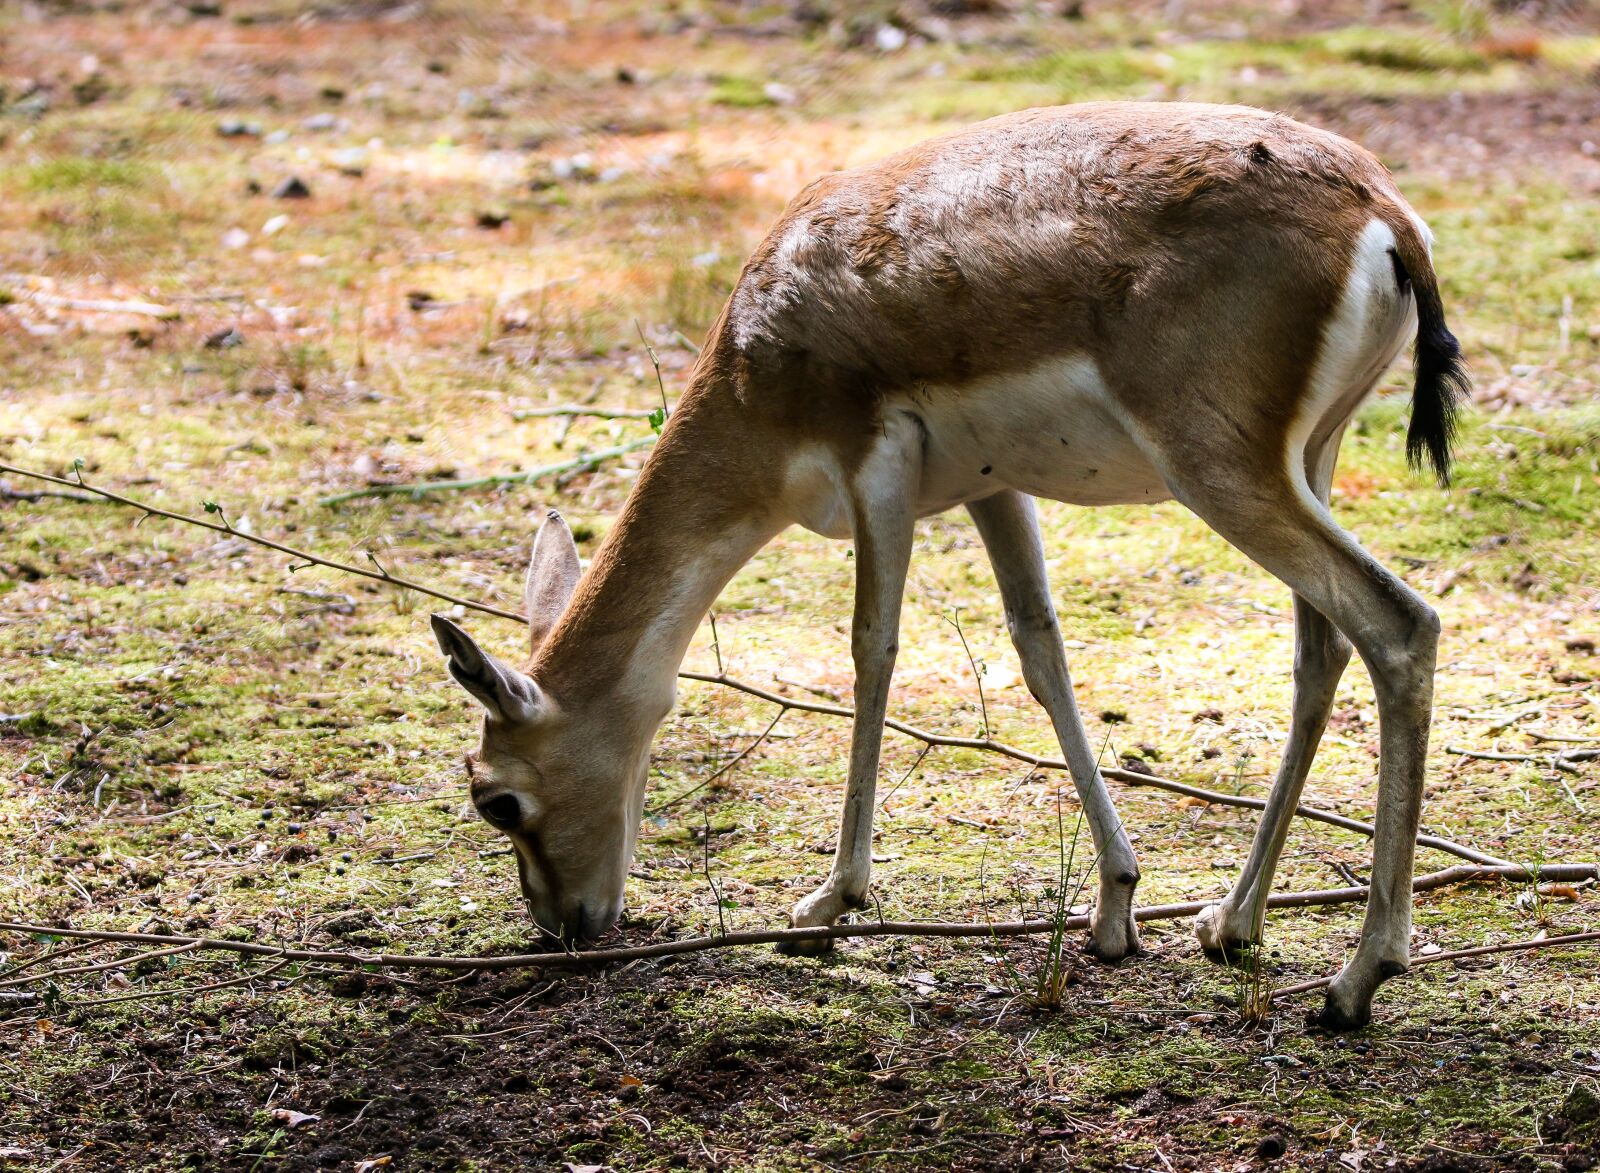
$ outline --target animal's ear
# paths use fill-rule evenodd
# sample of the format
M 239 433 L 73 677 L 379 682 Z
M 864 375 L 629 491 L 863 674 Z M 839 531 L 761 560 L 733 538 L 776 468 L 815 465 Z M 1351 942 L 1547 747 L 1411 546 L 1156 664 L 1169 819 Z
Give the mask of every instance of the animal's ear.
M 481 649 L 466 632 L 444 616 L 435 613 L 431 618 L 431 625 L 442 652 L 446 655 L 451 676 L 483 705 L 493 719 L 508 722 L 526 722 L 535 718 L 539 705 L 539 692 L 531 679 Z
M 580 574 L 579 556 L 570 529 L 560 514 L 552 509 L 535 537 L 525 586 L 524 605 L 530 628 L 531 651 L 536 654 L 564 610 L 576 587 Z

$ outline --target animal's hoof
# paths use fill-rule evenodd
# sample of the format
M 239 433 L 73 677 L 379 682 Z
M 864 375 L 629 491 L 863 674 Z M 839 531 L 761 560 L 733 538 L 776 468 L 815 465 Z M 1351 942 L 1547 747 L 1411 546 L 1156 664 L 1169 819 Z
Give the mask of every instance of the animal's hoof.
M 1091 933 L 1087 949 L 1088 953 L 1097 960 L 1106 964 L 1114 964 L 1137 955 L 1142 951 L 1135 923 L 1130 916 L 1121 922 L 1114 922 L 1110 925 L 1098 922 L 1091 926 Z
M 1225 907 L 1221 905 L 1213 905 L 1202 910 L 1197 916 L 1193 926 L 1195 935 L 1206 957 L 1217 964 L 1235 964 L 1245 957 L 1256 945 L 1256 941 L 1231 932 L 1230 918 Z
M 1371 1005 L 1348 1007 L 1344 1006 L 1330 993 L 1322 1009 L 1308 1014 L 1308 1024 L 1332 1032 L 1341 1033 L 1362 1029 L 1371 1022 Z
M 1219 939 L 1215 944 L 1202 943 L 1202 951 L 1207 960 L 1217 965 L 1234 966 L 1248 964 L 1258 943 L 1249 939 L 1233 938 Z
M 1087 953 L 1096 960 L 1104 964 L 1113 965 L 1137 956 L 1141 953 L 1141 947 L 1136 940 L 1128 943 L 1104 945 L 1091 939 L 1087 947 Z

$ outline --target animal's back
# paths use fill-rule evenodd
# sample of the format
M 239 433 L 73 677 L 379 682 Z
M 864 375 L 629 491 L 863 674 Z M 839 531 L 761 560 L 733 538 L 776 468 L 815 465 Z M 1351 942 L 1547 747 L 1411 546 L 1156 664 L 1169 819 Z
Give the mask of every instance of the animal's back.
M 1283 117 L 1244 107 L 1145 103 L 1098 103 L 1023 111 L 927 141 L 872 165 L 827 176 L 803 190 L 749 261 L 730 301 L 723 338 L 752 373 L 850 382 L 874 394 L 928 382 L 949 383 L 1026 368 L 1053 354 L 1084 353 L 1107 365 L 1162 317 L 1232 282 L 1279 284 L 1294 295 L 1288 307 L 1323 312 L 1338 295 L 1347 248 L 1326 249 L 1330 237 L 1354 241 L 1378 208 L 1394 209 L 1399 200 L 1381 164 L 1357 145 Z

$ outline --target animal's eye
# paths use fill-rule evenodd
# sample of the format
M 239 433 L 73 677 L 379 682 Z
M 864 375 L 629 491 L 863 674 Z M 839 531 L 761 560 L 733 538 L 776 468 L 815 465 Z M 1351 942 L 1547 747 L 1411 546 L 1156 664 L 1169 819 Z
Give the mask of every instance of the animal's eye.
M 502 794 L 481 804 L 478 809 L 487 822 L 503 830 L 513 830 L 520 826 L 522 819 L 522 806 L 515 797 L 509 794 Z

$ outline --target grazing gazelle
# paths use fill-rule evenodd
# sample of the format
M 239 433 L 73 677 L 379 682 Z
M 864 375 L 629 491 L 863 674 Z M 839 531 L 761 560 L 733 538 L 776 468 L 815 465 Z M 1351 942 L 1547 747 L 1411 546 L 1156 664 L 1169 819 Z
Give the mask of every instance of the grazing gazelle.
M 1467 386 L 1456 342 L 1445 326 L 1425 228 L 1374 157 L 1346 140 L 1255 109 L 1187 104 L 1087 104 L 1006 115 L 810 185 L 749 259 L 693 370 L 687 390 L 586 574 L 562 519 L 552 512 L 536 538 L 526 587 L 533 655 L 525 672 L 496 660 L 444 617 L 432 622 L 452 674 L 488 710 L 471 797 L 484 818 L 511 838 L 534 920 L 567 938 L 594 937 L 616 922 L 641 815 L 652 737 L 675 702 L 675 675 L 694 632 L 726 581 L 771 538 L 792 523 L 855 542 L 855 721 L 838 848 L 827 882 L 792 909 L 795 926 L 830 925 L 868 894 L 875 783 L 915 519 L 965 504 L 990 555 L 1028 687 L 1049 713 L 1091 828 L 1100 871 L 1091 947 L 1108 962 L 1137 952 L 1133 897 L 1140 873 L 1075 704 L 1045 570 L 1032 496 L 1085 505 L 1177 499 L 1295 592 L 1294 703 L 1284 759 L 1239 884 L 1196 923 L 1199 940 L 1214 953 L 1257 939 L 1276 862 L 1353 643 L 1374 678 L 1382 732 L 1371 892 L 1358 950 L 1330 987 L 1323 1020 L 1339 1028 L 1365 1023 L 1378 983 L 1407 969 L 1414 845 L 1422 795 L 1439 622 L 1433 610 L 1332 521 L 1326 504 L 1342 430 L 1416 325 L 1416 376 L 1407 453 L 1447 477 L 1454 407 Z

